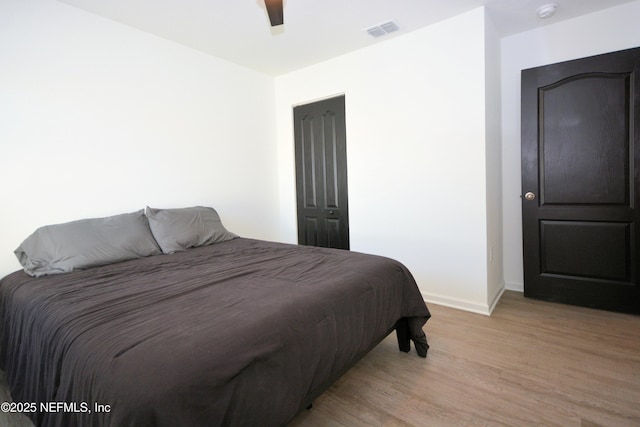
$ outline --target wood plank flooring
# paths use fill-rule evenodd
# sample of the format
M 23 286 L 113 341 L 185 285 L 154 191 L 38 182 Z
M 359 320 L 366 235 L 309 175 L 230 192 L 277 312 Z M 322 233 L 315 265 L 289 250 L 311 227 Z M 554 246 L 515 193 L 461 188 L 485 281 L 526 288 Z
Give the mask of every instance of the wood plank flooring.
M 302 412 L 290 423 L 290 427 L 414 426 L 640 426 L 640 317 L 525 299 L 521 293 L 506 292 L 491 317 L 484 316 L 430 304 L 433 316 L 425 327 L 431 348 L 427 359 L 420 359 L 413 350 L 410 354 L 399 353 L 393 335 L 384 341 L 318 399 L 311 410 Z
M 413 350 L 408 354 L 399 352 L 393 333 L 314 402 L 313 409 L 300 413 L 288 427 L 429 426 L 640 426 L 640 317 L 525 299 L 521 293 L 506 292 L 491 317 L 484 316 L 430 304 L 433 317 L 425 327 L 431 347 L 427 359 L 420 359 Z M 10 414 L 0 414 L 0 426 L 19 427 L 32 425 L 27 421 Z M 0 374 L 0 401 L 8 399 L 4 376 Z

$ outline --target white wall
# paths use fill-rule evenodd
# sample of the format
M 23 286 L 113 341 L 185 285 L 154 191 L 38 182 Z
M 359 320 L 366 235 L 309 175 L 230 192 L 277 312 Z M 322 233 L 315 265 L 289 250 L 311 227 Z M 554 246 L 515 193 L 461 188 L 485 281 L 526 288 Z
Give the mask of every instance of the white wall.
M 218 208 L 226 227 L 244 236 L 271 239 L 277 238 L 278 214 L 277 149 L 275 144 L 274 83 L 272 78 L 96 16 L 53 0 L 3 0 L 0 4 L 0 205 L 0 277 L 20 268 L 12 252 L 37 226 L 88 217 L 103 216 L 136 210 L 148 205 L 160 207 L 177 207 L 202 204 Z
M 502 132 L 504 245 L 504 277 L 507 288 L 517 290 L 523 290 L 521 192 L 520 133 L 520 70 L 578 58 L 640 46 L 640 0 L 623 5 L 508 37 L 502 39 Z
M 276 102 L 279 155 L 281 217 L 283 238 L 296 243 L 295 176 L 292 107 L 337 94 L 345 94 L 346 110 L 350 232 L 352 250 L 379 254 L 398 259 L 412 271 L 426 299 L 475 311 L 487 312 L 487 208 L 486 191 L 484 9 L 478 9 L 434 25 L 316 65 L 276 78 Z
M 487 285 L 487 301 L 490 311 L 493 310 L 504 290 L 503 265 L 502 201 L 501 122 L 501 96 L 500 67 L 501 61 L 500 40 L 497 30 L 485 12 L 485 115 L 486 127 L 485 131 L 486 157 L 486 199 L 487 221 L 487 264 L 488 268 Z

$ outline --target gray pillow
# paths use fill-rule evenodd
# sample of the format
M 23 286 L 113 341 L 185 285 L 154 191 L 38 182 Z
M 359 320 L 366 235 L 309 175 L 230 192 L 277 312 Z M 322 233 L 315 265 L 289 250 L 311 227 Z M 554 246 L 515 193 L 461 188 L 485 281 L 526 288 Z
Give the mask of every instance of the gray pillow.
M 122 214 L 104 218 L 85 219 L 66 223 L 41 227 L 24 240 L 14 252 L 27 274 L 37 277 L 123 261 L 162 253 L 151 233 L 148 222 L 143 210 L 132 213 Z
M 213 208 L 197 206 L 188 208 L 170 209 L 156 209 L 147 207 L 146 212 L 151 230 L 162 251 L 167 254 L 196 247 L 218 243 L 239 237 L 225 229 L 218 214 Z

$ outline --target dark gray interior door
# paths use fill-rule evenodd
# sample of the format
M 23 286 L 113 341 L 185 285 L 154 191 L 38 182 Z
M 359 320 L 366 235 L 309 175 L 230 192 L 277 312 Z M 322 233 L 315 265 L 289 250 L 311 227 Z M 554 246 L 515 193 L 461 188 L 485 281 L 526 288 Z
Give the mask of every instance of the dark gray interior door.
M 636 48 L 522 71 L 522 195 L 525 296 L 554 301 L 626 312 L 640 312 L 640 296 L 638 280 L 640 265 L 640 154 L 640 48 Z
M 344 249 L 349 249 L 346 143 L 345 104 L 345 96 L 341 96 L 300 106 L 294 108 L 294 122 L 297 196 L 298 240 L 299 244 Z

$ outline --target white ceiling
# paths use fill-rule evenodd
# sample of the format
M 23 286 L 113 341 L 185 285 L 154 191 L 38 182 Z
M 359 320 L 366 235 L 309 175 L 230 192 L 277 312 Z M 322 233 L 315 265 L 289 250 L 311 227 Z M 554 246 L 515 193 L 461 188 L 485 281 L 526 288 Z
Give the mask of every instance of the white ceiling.
M 284 0 L 284 25 L 271 29 L 263 0 L 58 0 L 65 3 L 144 31 L 272 75 L 282 74 L 376 43 L 398 36 L 484 5 L 502 37 L 635 0 Z M 364 29 L 390 20 L 395 21 L 401 30 L 374 39 Z M 553 1 L 560 6 L 553 17 L 542 20 L 536 17 L 537 7 Z

